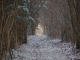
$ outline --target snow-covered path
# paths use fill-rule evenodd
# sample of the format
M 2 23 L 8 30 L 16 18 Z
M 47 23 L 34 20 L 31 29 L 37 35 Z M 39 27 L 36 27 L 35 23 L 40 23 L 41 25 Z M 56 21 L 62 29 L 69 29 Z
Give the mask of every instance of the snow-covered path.
M 26 44 L 22 44 L 24 45 L 20 46 L 18 50 L 14 51 L 14 58 L 11 60 L 74 60 L 74 58 L 80 58 L 79 54 L 80 55 L 79 53 L 78 56 L 72 52 L 72 46 L 71 48 L 70 43 L 61 43 L 59 39 L 53 40 L 48 39 L 47 36 L 43 35 L 42 36 L 38 36 L 34 35 L 36 36 L 29 36 L 28 39 L 28 43 Z

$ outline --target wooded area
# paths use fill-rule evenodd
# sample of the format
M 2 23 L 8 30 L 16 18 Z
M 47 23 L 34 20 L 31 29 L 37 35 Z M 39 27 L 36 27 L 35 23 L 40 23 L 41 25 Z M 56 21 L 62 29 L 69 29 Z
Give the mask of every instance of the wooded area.
M 64 0 L 62 3 L 62 0 L 52 0 L 54 1 L 51 0 L 47 1 L 47 5 L 46 3 L 47 9 L 43 9 L 45 8 L 41 9 L 41 13 L 39 14 L 43 15 L 41 17 L 42 20 L 45 20 L 43 21 L 45 26 L 46 26 L 46 31 L 49 37 L 50 36 L 52 38 L 56 39 L 57 38 L 61 39 L 63 43 L 63 41 L 69 42 L 73 42 L 72 43 L 74 46 L 76 43 L 76 48 L 79 49 L 80 47 L 80 1 L 78 0 Z
M 13 53 L 12 49 L 17 49 L 18 47 L 19 46 L 24 43 L 27 43 L 27 36 L 29 35 L 33 35 L 35 34 L 35 30 L 38 25 L 39 21 L 41 21 L 42 26 L 44 31 L 44 35 L 45 34 L 52 38 L 53 39 L 61 39 L 63 43 L 64 41 L 67 42 L 71 42 L 74 47 L 76 43 L 76 49 L 80 49 L 80 0 L 0 0 L 0 60 L 2 60 L 4 56 L 5 58 L 5 60 L 7 60 L 7 54 L 8 52 L 10 56 L 12 59 L 12 51 Z M 39 19 L 40 17 L 40 20 Z

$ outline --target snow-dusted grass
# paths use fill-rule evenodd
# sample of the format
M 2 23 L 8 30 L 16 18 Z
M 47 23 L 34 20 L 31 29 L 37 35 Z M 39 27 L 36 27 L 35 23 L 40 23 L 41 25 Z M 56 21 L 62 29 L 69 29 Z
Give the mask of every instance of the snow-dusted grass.
M 14 50 L 14 58 L 11 60 L 76 60 L 76 58 L 80 58 L 80 53 L 76 54 L 74 53 L 71 46 L 70 47 L 70 43 L 61 43 L 59 39 L 51 40 L 46 37 L 48 36 L 42 35 L 43 36 L 39 36 L 33 35 L 35 36 L 29 36 L 28 39 L 28 44 L 24 44 L 21 46 L 20 46 L 18 50 Z

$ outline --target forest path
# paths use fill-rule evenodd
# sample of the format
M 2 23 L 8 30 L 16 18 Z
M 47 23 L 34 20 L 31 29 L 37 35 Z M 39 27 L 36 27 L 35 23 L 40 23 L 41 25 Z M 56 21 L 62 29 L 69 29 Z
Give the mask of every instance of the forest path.
M 77 57 L 75 56 L 77 55 L 73 55 L 75 54 L 72 52 L 72 46 L 71 48 L 70 43 L 61 43 L 59 39 L 53 40 L 52 40 L 48 38 L 46 38 L 48 37 L 44 35 L 40 36 L 35 35 L 33 36 L 29 36 L 28 39 L 28 43 L 26 44 L 21 45 L 18 50 L 14 51 L 14 58 L 11 60 L 72 60 Z

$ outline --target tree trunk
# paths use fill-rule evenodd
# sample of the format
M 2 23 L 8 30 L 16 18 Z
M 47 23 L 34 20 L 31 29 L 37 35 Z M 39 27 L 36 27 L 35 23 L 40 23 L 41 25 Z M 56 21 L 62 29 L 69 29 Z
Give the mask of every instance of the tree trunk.
M 70 8 L 71 20 L 72 26 L 74 31 L 76 35 L 76 48 L 79 49 L 80 49 L 80 33 L 79 30 L 80 32 L 79 27 L 80 21 L 79 23 L 80 19 L 79 21 L 80 17 L 80 0 L 76 0 L 77 5 L 75 7 L 74 1 L 72 0 L 68 0 L 69 8 Z
M 78 32 L 77 30 L 78 36 L 77 37 L 76 48 L 79 49 L 80 49 L 80 0 L 77 0 L 77 6 L 76 4 L 77 8 L 76 7 L 77 11 L 77 21 L 76 19 L 77 24 L 77 28 Z

